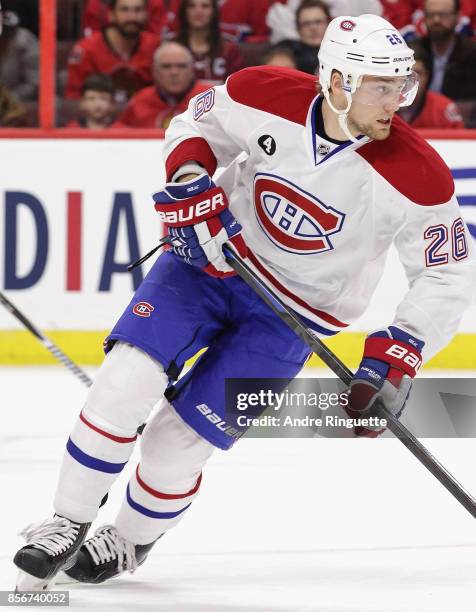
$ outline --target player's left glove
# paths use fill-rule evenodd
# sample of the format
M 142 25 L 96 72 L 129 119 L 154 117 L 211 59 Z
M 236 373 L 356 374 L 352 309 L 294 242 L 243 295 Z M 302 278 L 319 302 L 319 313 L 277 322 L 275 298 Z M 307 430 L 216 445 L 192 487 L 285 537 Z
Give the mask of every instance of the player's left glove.
M 155 207 L 161 219 L 168 227 L 168 232 L 173 242 L 172 251 L 187 263 L 198 267 L 213 276 L 220 278 L 236 274 L 227 263 L 221 250 L 225 242 L 231 244 L 242 258 L 247 256 L 247 248 L 241 234 L 242 228 L 228 208 L 228 200 L 222 188 L 215 185 L 209 175 L 205 173 L 193 179 L 179 183 L 167 183 L 162 190 L 153 195 Z
M 351 382 L 349 392 L 349 403 L 345 410 L 353 418 L 366 418 L 365 412 L 373 403 L 378 396 L 383 401 L 387 409 L 399 419 L 411 389 L 412 381 L 422 362 L 421 352 L 424 346 L 424 342 L 398 327 L 391 326 L 386 329 L 377 331 L 368 336 L 365 343 L 364 354 L 360 365 Z M 380 426 L 373 429 L 356 426 L 354 432 L 359 436 L 376 437 L 385 431 Z

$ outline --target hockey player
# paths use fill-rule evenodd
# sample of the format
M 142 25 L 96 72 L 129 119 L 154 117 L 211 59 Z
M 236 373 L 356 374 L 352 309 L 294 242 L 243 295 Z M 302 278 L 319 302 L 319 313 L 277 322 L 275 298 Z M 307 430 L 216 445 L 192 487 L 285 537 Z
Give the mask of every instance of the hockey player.
M 451 174 L 437 153 L 395 114 L 399 106 L 411 104 L 418 84 L 412 71 L 413 54 L 390 23 L 371 14 L 353 18 L 341 17 L 331 21 L 318 54 L 322 94 L 316 95 L 316 78 L 290 69 L 263 67 L 250 68 L 232 75 L 225 84 L 192 98 L 188 111 L 173 119 L 165 139 L 166 186 L 154 196 L 156 208 L 174 240 L 174 250 L 161 254 L 109 336 L 106 357 L 68 441 L 54 503 L 55 517 L 25 529 L 27 544 L 14 557 L 20 572 L 18 588 L 45 588 L 60 569 L 82 582 L 98 583 L 142 563 L 156 540 L 181 520 L 199 491 L 203 467 L 215 448 L 228 449 L 242 432 L 230 427 L 225 416 L 224 379 L 256 376 L 293 378 L 300 370 L 310 351 L 226 264 L 221 246 L 228 241 L 260 277 L 323 338 L 345 329 L 364 312 L 383 270 L 388 248 L 395 243 L 410 285 L 388 327 L 370 334 L 350 392 L 349 415 L 361 415 L 378 394 L 395 415 L 400 415 L 419 366 L 449 342 L 472 295 L 475 282 L 474 248 L 456 202 Z M 141 461 L 130 481 L 115 525 L 102 527 L 84 543 L 89 524 L 95 519 L 100 503 L 131 455 L 138 428 L 168 387 L 166 403 L 146 427 L 141 443 Z M 209 347 L 193 368 L 173 386 L 186 360 L 203 347 Z M 211 180 L 217 166 L 229 166 L 218 185 Z M 374 436 L 380 432 L 362 429 L 355 433 Z

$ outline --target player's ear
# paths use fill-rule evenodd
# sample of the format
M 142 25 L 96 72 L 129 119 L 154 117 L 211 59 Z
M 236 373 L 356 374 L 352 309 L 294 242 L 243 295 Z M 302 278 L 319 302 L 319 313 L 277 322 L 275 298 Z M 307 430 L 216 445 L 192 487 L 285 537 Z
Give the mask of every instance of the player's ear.
M 341 73 L 337 70 L 333 70 L 331 74 L 330 85 L 331 92 L 335 95 L 339 95 L 343 93 L 343 78 Z
M 343 87 L 343 77 L 341 73 L 337 70 L 333 70 L 331 74 L 330 83 L 330 94 L 332 98 L 334 105 L 338 108 L 345 108 L 347 104 L 345 93 Z

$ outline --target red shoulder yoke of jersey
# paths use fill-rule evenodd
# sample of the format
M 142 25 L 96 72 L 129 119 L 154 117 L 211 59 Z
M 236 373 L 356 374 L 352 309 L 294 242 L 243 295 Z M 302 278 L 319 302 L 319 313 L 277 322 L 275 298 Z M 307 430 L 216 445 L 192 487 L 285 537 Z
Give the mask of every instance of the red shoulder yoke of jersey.
M 441 204 L 448 202 L 454 193 L 454 184 L 450 170 L 435 150 L 409 126 L 399 117 L 394 117 L 390 136 L 385 140 L 379 141 L 375 140 L 359 148 L 356 152 L 362 156 L 379 174 L 404 196 L 416 204 L 426 206 Z
M 242 104 L 280 117 L 299 124 L 305 125 L 310 103 L 317 94 L 316 83 L 316 77 L 288 68 L 261 66 L 244 69 L 230 76 L 226 84 L 228 93 L 234 101 Z

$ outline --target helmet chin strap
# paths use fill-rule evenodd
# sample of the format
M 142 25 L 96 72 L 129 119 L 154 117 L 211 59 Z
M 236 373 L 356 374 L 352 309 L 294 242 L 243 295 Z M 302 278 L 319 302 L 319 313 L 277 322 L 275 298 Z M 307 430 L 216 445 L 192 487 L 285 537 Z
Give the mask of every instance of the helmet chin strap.
M 339 125 L 343 132 L 344 132 L 348 139 L 355 143 L 359 140 L 353 136 L 350 131 L 347 120 L 349 111 L 352 103 L 352 96 L 349 91 L 344 91 L 347 102 L 347 105 L 345 109 L 338 109 L 335 107 L 330 99 L 329 90 L 323 88 L 323 92 L 326 99 L 332 111 L 338 115 L 338 119 Z

